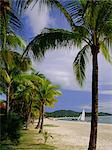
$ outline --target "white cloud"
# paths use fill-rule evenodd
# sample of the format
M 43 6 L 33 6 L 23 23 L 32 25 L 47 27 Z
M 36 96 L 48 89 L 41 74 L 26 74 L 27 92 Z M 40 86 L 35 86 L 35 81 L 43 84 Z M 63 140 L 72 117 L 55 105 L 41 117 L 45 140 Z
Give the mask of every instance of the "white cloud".
M 103 94 L 112 95 L 112 90 L 103 90 L 98 93 Z
M 49 52 L 46 54 L 46 58 L 40 63 L 34 61 L 33 64 L 37 70 L 38 70 L 46 75 L 49 79 L 55 83 L 59 84 L 64 88 L 76 90 L 81 90 L 76 81 L 74 76 L 73 71 L 72 64 L 76 55 L 78 51 L 79 50 L 73 47 L 72 46 L 71 51 L 66 49 L 69 49 L 67 48 L 63 48 L 63 50 L 53 51 L 54 52 Z M 35 7 L 31 10 L 32 6 L 29 7 L 26 13 L 26 14 L 29 18 L 29 22 L 35 36 L 38 32 L 39 34 L 43 28 L 48 26 L 50 23 L 50 25 L 55 23 L 54 22 L 55 20 L 49 15 L 49 11 L 46 5 L 43 5 L 41 10 L 40 12 L 39 6 L 38 2 Z M 112 83 L 112 66 L 109 65 L 99 53 L 99 84 L 100 84 L 104 85 L 108 83 Z M 86 73 L 86 79 L 84 89 L 85 90 L 91 91 L 91 85 L 92 69 L 92 65 L 90 60 Z M 108 92 L 106 89 L 102 91 L 100 89 L 100 93 L 108 94 L 112 94 L 110 90 Z
M 37 70 L 38 70 L 43 73 L 53 82 L 61 85 L 63 87 L 61 88 L 76 90 L 82 90 L 91 91 L 92 69 L 92 65 L 90 60 L 88 65 L 87 63 L 86 79 L 83 90 L 80 88 L 75 79 L 75 77 L 73 71 L 72 64 L 75 58 L 78 51 L 76 48 L 72 47 L 71 50 L 67 50 L 67 48 L 63 48 L 63 50 L 59 49 L 61 50 L 50 51 L 46 53 L 45 58 L 41 63 L 34 61 L 33 64 Z M 106 86 L 106 88 L 109 84 L 112 85 L 112 77 L 111 79 L 112 71 L 111 66 L 105 62 L 104 58 L 101 55 L 99 58 L 99 83 L 100 87 L 102 86 Z M 109 89 L 102 90 L 100 89 L 99 93 L 102 94 L 112 94 L 112 90 L 107 90 Z M 105 73 L 109 70 L 109 74 Z
M 104 101 L 99 101 L 99 112 L 103 112 L 112 113 L 112 101 L 106 101 L 102 100 Z M 91 105 L 89 104 L 84 105 L 86 104 L 84 104 L 80 106 L 81 109 L 85 109 L 87 111 L 91 111 Z
M 27 10 L 25 14 L 29 19 L 30 23 L 29 21 L 31 27 L 33 31 L 33 34 L 36 35 L 38 34 L 36 33 L 40 33 L 45 26 L 46 28 L 49 24 L 53 24 L 54 22 L 54 21 L 49 15 L 49 11 L 47 5 L 43 4 L 41 7 L 41 9 L 39 3 L 36 4 L 34 8 L 33 6 L 33 10 L 32 7 L 34 4 L 33 2 Z
M 112 113 L 112 101 L 103 101 L 105 102 L 100 102 L 99 107 L 99 111 L 108 112 Z
M 88 103 L 87 105 L 81 105 L 80 107 L 81 109 L 85 109 L 87 111 L 91 111 L 91 107 Z
M 33 66 L 38 70 L 43 73 L 54 83 L 61 85 L 62 88 L 69 89 L 75 89 L 80 90 L 80 88 L 77 83 L 76 84 L 75 77 L 73 71 L 72 64 L 74 60 L 76 54 L 75 50 L 74 52 L 72 47 L 72 50 L 68 52 L 63 49 L 58 50 L 50 52 L 47 52 L 46 55 L 45 59 L 43 59 L 43 61 L 41 63 L 33 61 Z

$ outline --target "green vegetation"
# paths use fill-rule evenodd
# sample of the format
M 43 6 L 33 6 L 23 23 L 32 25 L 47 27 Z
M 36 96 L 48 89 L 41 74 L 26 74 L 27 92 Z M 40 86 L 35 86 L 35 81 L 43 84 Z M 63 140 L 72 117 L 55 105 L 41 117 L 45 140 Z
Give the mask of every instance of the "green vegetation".
M 47 50 L 57 48 L 74 45 L 76 47 L 80 48 L 80 50 L 74 60 L 73 65 L 73 69 L 77 80 L 80 86 L 84 86 L 83 85 L 86 75 L 85 76 L 86 69 L 86 63 L 87 65 L 89 59 L 91 58 L 92 64 L 92 90 L 91 88 L 92 94 L 92 110 L 90 140 L 88 148 L 88 150 L 96 150 L 97 137 L 98 115 L 98 71 L 99 73 L 98 64 L 98 53 L 102 53 L 106 61 L 110 63 L 112 63 L 110 52 L 112 41 L 112 1 L 106 0 L 102 1 L 96 0 L 98 1 L 90 0 L 91 1 L 85 0 L 75 0 L 73 1 L 67 1 L 65 2 L 61 1 L 57 4 L 61 11 L 65 16 L 70 24 L 71 28 L 71 32 L 70 30 L 58 29 L 48 28 L 42 31 L 42 33 L 36 36 L 28 45 L 26 49 L 26 51 L 32 50 L 33 54 L 38 58 L 41 58 L 37 56 L 39 56 L 44 57 Z
M 9 113 L 7 117 L 6 115 L 1 115 L 0 118 L 1 124 L 0 129 L 1 127 L 0 140 L 1 141 L 10 140 L 13 144 L 17 144 L 19 143 L 19 139 L 21 135 L 21 130 L 23 126 L 21 119 L 17 114 L 13 113 Z M 8 120 L 7 118 L 8 117 Z
M 69 117 L 80 117 L 78 116 L 82 113 L 81 112 L 77 112 L 70 110 L 56 110 L 58 111 L 50 112 L 46 112 L 45 115 L 47 117 L 52 117 L 56 118 L 61 117 L 66 117 L 64 116 Z M 112 115 L 112 114 L 101 112 L 100 111 L 98 115 L 101 116 L 108 116 Z M 91 116 L 91 113 L 90 112 L 86 112 L 86 116 Z
M 53 146 L 48 144 L 44 144 L 45 140 L 44 142 L 44 138 L 42 134 L 38 134 L 38 131 L 36 130 L 23 130 L 22 133 L 22 137 L 20 139 L 20 143 L 17 145 L 13 145 L 8 141 L 9 142 L 4 142 L 1 144 L 2 150 L 11 150 L 9 149 L 14 150 L 19 149 L 19 150 L 23 149 L 26 150 L 30 149 L 28 150 L 53 150 L 56 148 Z
M 48 139 L 49 138 L 53 138 L 51 134 L 46 131 L 44 131 L 43 134 L 44 140 L 44 144 L 46 144 Z
M 111 116 L 112 114 L 108 113 L 100 112 L 97 114 L 100 116 Z
M 3 142 L 13 142 L 17 143 L 20 137 L 19 130 L 20 132 L 19 121 L 24 124 L 27 129 L 31 121 L 38 117 L 39 121 L 36 128 L 40 128 L 39 132 L 43 132 L 44 112 L 44 107 L 47 106 L 52 107 L 56 101 L 56 97 L 62 94 L 58 91 L 58 87 L 52 84 L 45 76 L 35 72 L 31 65 L 31 61 L 27 54 L 30 50 L 38 60 L 45 56 L 45 53 L 48 49 L 57 48 L 74 45 L 76 47 L 81 48 L 74 60 L 73 65 L 74 72 L 78 83 L 82 86 L 85 79 L 86 64 L 88 63 L 89 58 L 91 58 L 92 64 L 92 114 L 90 140 L 88 150 L 96 150 L 97 135 L 98 113 L 98 54 L 102 53 L 105 59 L 110 63 L 112 62 L 109 50 L 111 49 L 112 39 L 112 1 L 108 0 L 101 0 L 103 1 L 95 0 L 82 0 L 66 1 L 66 2 L 55 0 L 40 0 L 39 2 L 42 6 L 43 2 L 50 6 L 54 6 L 61 10 L 67 19 L 71 27 L 71 30 L 57 29 L 47 29 L 43 30 L 41 34 L 37 35 L 27 46 L 22 38 L 17 33 L 22 27 L 19 18 L 14 14 L 20 13 L 30 5 L 34 0 L 16 0 L 18 2 L 6 0 L 1 0 L 0 3 L 0 57 L 0 93 L 6 94 L 5 111 L 1 111 L 2 123 L 2 128 L 4 128 L 3 137 Z M 61 114 L 55 111 L 52 115 L 60 117 L 60 115 L 65 116 L 72 115 L 79 115 L 79 113 L 71 111 L 65 112 L 61 110 Z M 36 146 L 41 146 L 37 149 L 44 149 L 45 145 L 40 145 L 36 144 Z M 12 129 L 14 128 L 13 119 L 16 124 L 16 128 L 13 132 Z M 16 117 L 14 116 L 10 116 L 11 112 L 16 113 Z M 48 137 L 48 133 L 45 133 L 45 142 Z M 99 113 L 99 115 L 108 115 L 103 113 Z M 22 122 L 20 119 L 16 119 L 20 116 L 22 118 Z M 28 139 L 24 135 L 24 140 Z M 9 145 L 8 149 L 11 149 L 11 145 Z M 49 112 L 45 114 L 49 116 Z M 29 143 L 30 139 L 26 142 Z M 33 148 L 29 146 L 31 149 Z
M 64 116 L 69 117 L 77 117 L 81 114 L 78 112 L 77 112 L 70 110 L 56 110 L 58 111 L 51 112 L 47 112 L 45 113 L 46 117 L 56 117 L 54 118 L 61 117 L 66 117 Z
M 44 116 L 44 107 L 47 106 L 53 107 L 55 103 L 56 101 L 57 103 L 57 101 L 56 97 L 61 95 L 61 93 L 58 89 L 57 91 L 58 86 L 51 85 L 51 84 L 48 80 L 44 79 L 41 79 L 41 84 L 39 84 L 38 89 L 38 96 L 40 109 L 39 110 L 39 121 L 36 127 L 37 128 L 41 127 L 40 128 L 39 132 L 42 132 L 43 128 Z
M 28 56 L 24 56 L 24 50 L 26 46 L 25 41 L 16 32 L 22 28 L 21 23 L 18 17 L 18 12 L 17 14 L 15 7 L 20 8 L 19 7 L 20 2 L 18 0 L 16 5 L 16 2 L 12 0 L 13 1 L 5 0 L 7 1 L 2 0 L 0 3 L 0 23 L 1 21 L 0 28 L 0 83 L 0 93 L 6 95 L 6 101 L 4 101 L 4 104 L 0 103 L 0 115 L 2 122 L 1 121 L 2 134 L 1 139 L 3 142 L 7 142 L 18 143 L 21 135 L 20 132 L 21 128 L 23 128 L 19 125 L 23 123 L 27 130 L 29 125 L 35 118 L 41 117 L 40 118 L 41 123 L 39 127 L 41 132 L 43 131 L 44 109 L 45 106 L 53 107 L 53 106 L 56 101 L 56 96 L 62 95 L 61 94 L 59 90 L 58 91 L 59 87 L 54 85 L 43 75 L 37 72 L 33 69 L 31 60 Z
M 48 127 L 59 127 L 56 125 L 50 124 L 46 124 L 43 126 Z

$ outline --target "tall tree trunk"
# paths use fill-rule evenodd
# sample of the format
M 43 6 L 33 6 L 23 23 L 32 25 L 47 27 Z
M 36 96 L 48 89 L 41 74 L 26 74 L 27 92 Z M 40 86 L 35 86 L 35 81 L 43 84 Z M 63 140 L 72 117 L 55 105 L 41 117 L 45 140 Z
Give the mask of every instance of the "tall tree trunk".
M 32 99 L 29 106 L 28 118 L 27 116 L 26 126 L 26 130 L 27 130 L 30 122 L 31 113 L 32 109 Z
M 29 112 L 28 117 L 26 123 L 26 130 L 27 130 L 30 122 L 31 112 Z
M 39 117 L 37 125 L 35 128 L 36 129 L 38 129 L 40 127 L 41 117 L 42 112 L 41 111 L 42 109 L 40 107 L 39 113 Z
M 92 63 L 93 63 L 92 78 L 92 109 L 91 124 L 91 128 L 90 137 L 89 146 L 88 150 L 96 150 L 97 137 L 97 133 L 98 117 L 98 57 L 99 47 L 97 46 L 93 46 L 92 49 L 92 54 L 93 58 Z
M 41 133 L 43 130 L 44 116 L 44 103 L 42 103 L 42 110 L 41 121 L 39 133 Z
M 10 106 L 9 107 L 10 98 L 10 86 L 9 84 L 7 88 L 6 101 L 6 113 L 8 117 Z

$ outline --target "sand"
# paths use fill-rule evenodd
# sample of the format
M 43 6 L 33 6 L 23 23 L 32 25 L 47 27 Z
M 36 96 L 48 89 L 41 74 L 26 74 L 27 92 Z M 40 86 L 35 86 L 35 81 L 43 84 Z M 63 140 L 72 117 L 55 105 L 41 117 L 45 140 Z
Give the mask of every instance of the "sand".
M 48 139 L 47 143 L 50 144 L 51 144 L 57 147 L 56 150 L 87 150 L 88 145 L 89 141 L 90 129 L 90 123 L 84 122 L 79 122 L 67 121 L 55 120 L 45 119 L 45 121 L 44 123 L 46 126 L 44 126 L 44 130 L 50 133 L 53 137 L 53 139 L 51 138 Z M 98 127 L 98 137 L 97 146 L 97 150 L 112 150 L 112 125 L 106 124 L 99 124 Z M 50 126 L 47 126 L 48 124 Z

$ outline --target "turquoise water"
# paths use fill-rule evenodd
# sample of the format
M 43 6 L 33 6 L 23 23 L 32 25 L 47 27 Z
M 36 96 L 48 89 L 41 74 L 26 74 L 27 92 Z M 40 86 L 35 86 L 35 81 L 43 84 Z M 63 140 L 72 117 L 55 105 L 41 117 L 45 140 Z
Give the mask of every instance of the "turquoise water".
M 99 116 L 98 121 L 99 123 L 112 124 L 112 116 Z M 63 117 L 61 118 L 57 118 L 60 120 L 73 121 L 78 121 L 74 119 L 74 117 L 67 118 L 66 116 L 65 118 Z M 89 122 L 91 121 L 91 117 L 86 117 L 86 121 Z M 77 118 L 76 117 L 76 119 L 77 119 Z
M 101 123 L 112 124 L 112 116 L 99 116 L 99 123 Z M 90 117 L 86 117 L 86 121 L 89 122 L 91 121 L 91 118 Z

